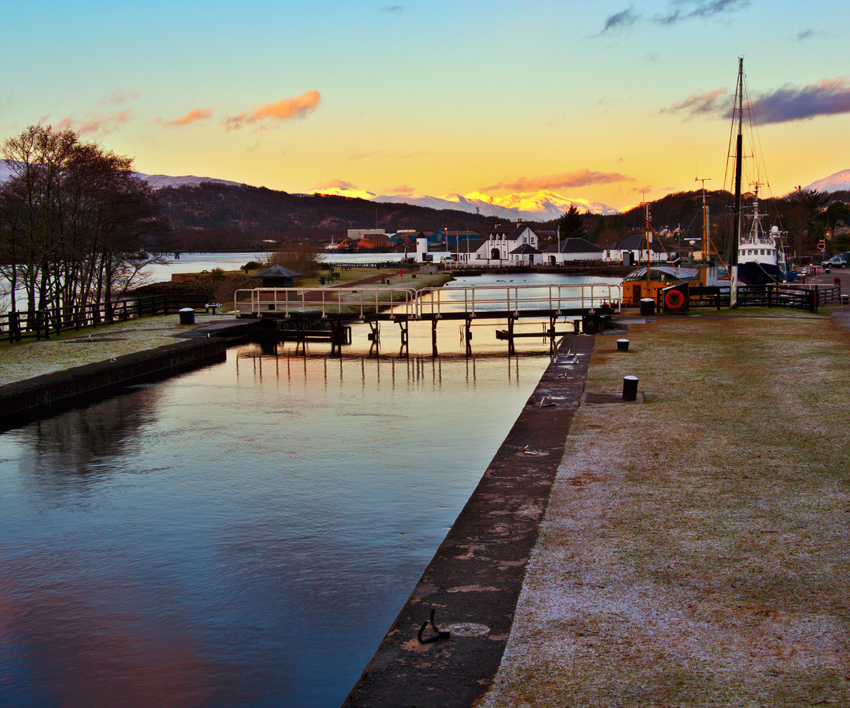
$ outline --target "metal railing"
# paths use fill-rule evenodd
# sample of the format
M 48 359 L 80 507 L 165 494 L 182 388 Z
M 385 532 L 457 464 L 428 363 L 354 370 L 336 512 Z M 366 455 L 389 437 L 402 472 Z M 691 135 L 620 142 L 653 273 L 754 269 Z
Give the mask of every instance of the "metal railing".
M 237 290 L 234 294 L 234 310 L 238 315 L 243 314 L 259 315 L 263 313 L 275 312 L 288 316 L 308 313 L 317 314 L 323 318 L 332 315 L 348 315 L 361 318 L 391 308 L 410 319 L 417 316 L 416 300 L 417 294 L 413 288 L 399 289 L 395 288 L 341 287 L 328 288 L 312 287 L 308 288 L 261 288 Z
M 418 290 L 411 288 L 259 288 L 238 290 L 234 295 L 234 311 L 240 314 L 260 315 L 264 313 L 281 313 L 285 316 L 304 314 L 316 314 L 322 317 L 333 315 L 348 315 L 362 317 L 392 308 L 394 313 L 412 319 L 436 317 L 448 312 L 465 314 L 471 317 L 486 311 L 523 312 L 538 310 L 556 313 L 578 310 L 591 311 L 607 305 L 619 313 L 621 301 L 621 289 L 619 285 L 599 284 L 553 284 L 539 285 L 452 287 L 431 287 Z
M 525 312 L 532 310 L 550 311 L 556 313 L 573 310 L 591 311 L 607 305 L 619 313 L 621 302 L 621 289 L 620 285 L 598 284 L 550 284 L 539 285 L 452 287 L 431 287 L 419 291 L 418 307 L 420 316 L 437 316 L 447 312 L 462 312 L 471 316 L 484 311 Z

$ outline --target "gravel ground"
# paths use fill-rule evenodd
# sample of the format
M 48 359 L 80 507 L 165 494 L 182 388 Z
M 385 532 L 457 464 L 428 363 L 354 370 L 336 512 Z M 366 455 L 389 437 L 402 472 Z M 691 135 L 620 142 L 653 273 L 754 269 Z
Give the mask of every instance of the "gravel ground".
M 850 334 L 835 316 L 775 311 L 660 318 L 647 325 L 630 328 L 631 352 L 617 352 L 614 338 L 598 337 L 586 387 L 589 392 L 619 392 L 623 375 L 638 375 L 644 404 L 583 404 L 574 420 L 538 544 L 533 552 L 503 664 L 482 706 L 850 706 L 850 475 L 846 387 L 850 377 Z
M 108 360 L 114 357 L 152 349 L 174 343 L 178 335 L 192 329 L 191 325 L 179 325 L 179 315 L 174 314 L 132 320 L 127 322 L 86 329 L 80 332 L 66 332 L 47 340 L 26 339 L 14 344 L 3 342 L 0 346 L 0 385 L 6 384 L 87 364 Z M 196 314 L 196 325 L 233 318 L 228 316 Z

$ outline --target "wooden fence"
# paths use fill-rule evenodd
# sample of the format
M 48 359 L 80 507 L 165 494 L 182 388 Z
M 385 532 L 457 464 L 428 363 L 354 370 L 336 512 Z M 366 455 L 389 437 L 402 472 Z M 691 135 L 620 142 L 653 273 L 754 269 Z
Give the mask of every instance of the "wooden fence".
M 25 338 L 49 339 L 51 335 L 57 336 L 64 332 L 150 316 L 172 314 L 185 307 L 200 308 L 207 306 L 206 298 L 202 295 L 182 294 L 163 294 L 69 307 L 59 307 L 37 310 L 31 313 L 13 311 L 0 316 L 0 337 L 12 342 L 18 342 Z

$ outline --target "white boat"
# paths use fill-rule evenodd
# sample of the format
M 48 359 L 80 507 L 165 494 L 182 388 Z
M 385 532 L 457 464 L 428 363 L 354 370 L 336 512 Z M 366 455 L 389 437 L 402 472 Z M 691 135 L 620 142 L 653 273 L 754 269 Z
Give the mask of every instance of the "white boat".
M 766 215 L 759 212 L 758 190 L 760 185 L 756 184 L 753 201 L 750 228 L 746 233 L 741 233 L 738 245 L 738 255 L 739 277 L 750 285 L 762 282 L 784 280 L 787 269 L 785 250 L 784 246 L 786 234 L 775 225 L 771 227 L 769 231 L 765 231 L 762 220 Z

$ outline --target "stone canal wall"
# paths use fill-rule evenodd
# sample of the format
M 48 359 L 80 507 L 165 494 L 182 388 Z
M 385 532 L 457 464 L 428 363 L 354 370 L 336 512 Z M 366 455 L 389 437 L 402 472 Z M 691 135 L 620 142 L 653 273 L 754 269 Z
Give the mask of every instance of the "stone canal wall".
M 506 645 L 530 554 L 535 544 L 574 414 L 581 403 L 589 360 L 595 341 L 595 336 L 577 336 L 578 358 L 567 354 L 573 338 L 567 336 L 508 435 L 375 654 L 345 702 L 344 708 L 396 708 L 401 705 L 422 708 L 468 708 L 482 697 L 497 670 Z M 434 610 L 434 624 L 428 622 Z

